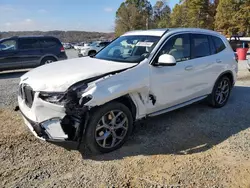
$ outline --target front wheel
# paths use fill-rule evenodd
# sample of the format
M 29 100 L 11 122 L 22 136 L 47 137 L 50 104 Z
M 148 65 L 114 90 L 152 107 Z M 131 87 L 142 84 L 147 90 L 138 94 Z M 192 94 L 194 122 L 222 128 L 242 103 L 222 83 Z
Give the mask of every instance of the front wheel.
M 214 107 L 216 108 L 220 108 L 224 106 L 227 102 L 229 98 L 231 91 L 232 85 L 230 80 L 227 76 L 223 76 L 217 81 L 213 89 L 213 91 L 208 98 L 209 104 Z
M 111 102 L 113 103 L 108 103 L 91 112 L 89 123 L 86 129 L 85 143 L 92 153 L 105 153 L 110 152 L 119 148 L 123 145 L 132 131 L 133 124 L 133 120 L 132 115 L 129 109 L 124 105 L 120 103 L 116 102 Z

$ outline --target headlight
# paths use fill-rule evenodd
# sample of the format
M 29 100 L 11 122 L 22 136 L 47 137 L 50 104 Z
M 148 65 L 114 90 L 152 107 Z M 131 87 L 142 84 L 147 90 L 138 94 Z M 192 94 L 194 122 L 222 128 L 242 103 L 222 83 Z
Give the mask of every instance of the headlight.
M 39 95 L 40 98 L 45 101 L 48 102 L 52 103 L 57 104 L 63 105 L 65 100 L 66 100 L 66 96 L 65 93 L 51 93 L 41 92 Z
M 82 94 L 83 93 L 84 93 L 88 86 L 87 84 L 80 82 L 75 84 L 69 88 L 69 91 L 72 91 L 77 94 L 77 98 L 80 98 Z
M 78 101 L 78 103 L 82 95 L 82 93 L 84 93 L 88 86 L 88 85 L 82 82 L 79 82 L 70 87 L 67 91 L 68 92 L 60 93 L 57 92 L 53 93 L 41 92 L 39 95 L 40 98 L 45 101 L 48 102 L 60 105 L 64 105 L 68 100 L 72 100 L 76 102 Z

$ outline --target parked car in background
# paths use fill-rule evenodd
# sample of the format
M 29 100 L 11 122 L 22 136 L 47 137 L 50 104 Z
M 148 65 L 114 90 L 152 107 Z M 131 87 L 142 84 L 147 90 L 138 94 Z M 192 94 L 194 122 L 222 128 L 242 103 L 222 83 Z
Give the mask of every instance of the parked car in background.
M 242 41 L 238 35 L 232 35 L 229 40 L 229 42 L 234 52 L 236 52 L 236 49 L 239 48 L 249 48 L 249 44 L 247 43 L 250 43 L 250 41 L 243 40 Z
M 86 44 L 82 42 L 80 43 L 78 43 L 73 46 L 75 50 L 78 50 Z
M 81 57 L 88 56 L 92 56 L 94 55 L 105 47 L 109 44 L 111 43 L 107 41 L 104 42 L 94 42 L 86 46 L 79 48 L 78 52 L 78 56 Z
M 27 125 L 36 137 L 62 146 L 70 144 L 72 148 L 77 149 L 83 142 L 90 151 L 95 153 L 110 152 L 122 146 L 128 138 L 133 129 L 134 122 L 144 118 L 156 116 L 182 107 L 207 98 L 208 103 L 215 108 L 220 108 L 226 105 L 235 82 L 238 69 L 238 65 L 235 59 L 234 53 L 226 38 L 218 33 L 210 30 L 185 28 L 131 31 L 118 38 L 94 56 L 68 60 L 60 63 L 55 63 L 35 69 L 23 75 L 20 82 L 18 100 L 19 106 Z
M 0 40 L 0 71 L 16 69 L 31 68 L 46 64 L 51 63 L 55 61 L 67 59 L 67 57 L 63 46 L 58 38 L 47 36 L 24 36 L 20 37 L 16 36 L 17 37 L 6 38 Z
M 63 47 L 66 49 L 70 49 L 74 47 L 69 43 L 63 43 Z

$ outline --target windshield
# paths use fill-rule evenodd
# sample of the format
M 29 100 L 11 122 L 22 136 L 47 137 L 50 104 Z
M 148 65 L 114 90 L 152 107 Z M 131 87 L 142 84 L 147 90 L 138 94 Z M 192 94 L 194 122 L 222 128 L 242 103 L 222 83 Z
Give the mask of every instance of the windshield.
M 90 46 L 96 46 L 100 43 L 96 42 L 92 42 L 92 43 L 88 45 Z
M 157 36 L 122 36 L 117 39 L 110 44 L 96 55 L 95 58 L 113 61 L 122 62 L 134 63 L 138 63 L 145 59 L 150 53 L 159 40 L 161 38 Z

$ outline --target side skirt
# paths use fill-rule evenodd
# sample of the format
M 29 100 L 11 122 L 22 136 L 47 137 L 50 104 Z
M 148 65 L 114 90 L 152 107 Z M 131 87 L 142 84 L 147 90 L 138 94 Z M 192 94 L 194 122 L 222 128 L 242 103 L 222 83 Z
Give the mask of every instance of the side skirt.
M 206 98 L 209 95 L 205 95 L 205 96 L 198 97 L 185 102 L 171 107 L 155 112 L 152 113 L 147 115 L 149 117 L 157 116 L 158 115 L 172 111 L 180 108 L 191 104 L 199 101 Z

